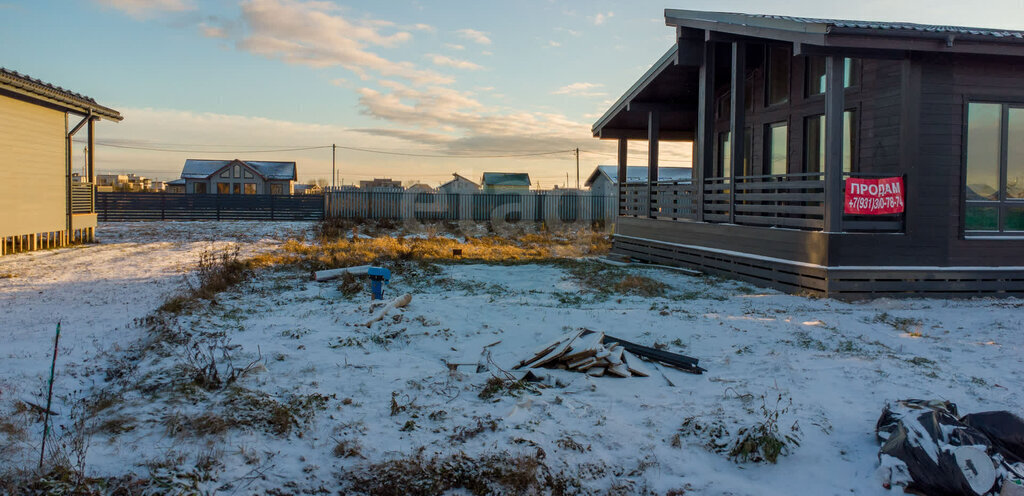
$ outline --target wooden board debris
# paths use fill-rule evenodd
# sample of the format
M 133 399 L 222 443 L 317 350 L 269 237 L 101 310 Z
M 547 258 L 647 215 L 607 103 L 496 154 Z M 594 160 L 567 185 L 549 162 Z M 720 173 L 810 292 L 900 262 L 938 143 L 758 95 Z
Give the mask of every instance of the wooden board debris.
M 647 359 L 659 373 L 658 364 L 667 365 L 698 374 L 705 370 L 697 365 L 698 359 L 687 356 L 647 347 L 587 329 L 581 329 L 566 334 L 552 342 L 536 350 L 533 355 L 521 361 L 512 368 L 517 369 L 528 366 L 532 368 L 544 367 L 583 372 L 596 377 L 607 376 L 624 377 L 650 377 L 652 373 L 642 362 Z

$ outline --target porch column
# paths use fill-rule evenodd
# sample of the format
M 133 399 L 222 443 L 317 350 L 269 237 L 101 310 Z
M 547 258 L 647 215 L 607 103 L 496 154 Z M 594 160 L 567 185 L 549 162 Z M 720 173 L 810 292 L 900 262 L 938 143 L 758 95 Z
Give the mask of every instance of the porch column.
M 96 188 L 95 183 L 94 152 L 95 142 L 94 137 L 95 119 L 90 118 L 87 127 L 88 141 L 87 148 L 87 170 L 88 182 L 91 188 L 90 199 L 90 212 L 95 212 L 95 196 Z
M 730 145 L 731 162 L 728 176 L 730 185 L 729 222 L 735 224 L 736 171 L 741 168 L 745 154 L 744 147 L 745 109 L 745 64 L 746 44 L 741 41 L 734 41 L 732 45 L 731 79 Z
M 617 186 L 616 197 L 616 211 L 621 213 L 622 200 L 625 194 L 627 179 L 627 170 L 628 140 L 624 138 L 618 138 L 617 165 Z
M 658 111 L 649 111 L 648 120 L 648 143 L 649 147 L 648 156 L 647 202 L 647 216 L 652 218 L 657 217 L 651 213 L 653 202 L 653 186 L 658 180 L 658 153 L 660 118 Z
M 699 86 L 697 132 L 693 147 L 695 162 L 692 171 L 692 181 L 696 189 L 696 196 L 694 202 L 695 218 L 697 222 L 703 222 L 704 218 L 703 206 L 704 200 L 704 179 L 707 173 L 712 169 L 713 149 L 714 109 L 713 105 L 715 61 L 714 52 L 715 43 L 708 41 L 704 43 L 704 51 L 703 58 L 699 73 Z
M 844 57 L 831 55 L 826 57 L 825 126 L 825 144 L 824 185 L 825 195 L 824 232 L 841 232 L 844 196 L 842 171 L 843 166 L 844 84 Z

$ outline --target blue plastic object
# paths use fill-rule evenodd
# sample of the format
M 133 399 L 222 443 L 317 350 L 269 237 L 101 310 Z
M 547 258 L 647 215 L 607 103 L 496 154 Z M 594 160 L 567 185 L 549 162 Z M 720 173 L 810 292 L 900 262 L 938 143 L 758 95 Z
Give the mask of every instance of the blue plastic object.
M 388 269 L 379 267 L 370 267 L 367 272 L 371 283 L 372 300 L 382 300 L 383 296 L 384 284 L 386 284 L 390 281 L 391 275 L 390 271 Z

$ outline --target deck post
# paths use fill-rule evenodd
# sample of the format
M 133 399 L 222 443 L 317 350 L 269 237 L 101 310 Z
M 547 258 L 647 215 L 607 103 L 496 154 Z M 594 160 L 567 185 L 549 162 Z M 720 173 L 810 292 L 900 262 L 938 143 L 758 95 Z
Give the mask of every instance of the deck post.
M 699 87 L 697 133 L 694 145 L 695 166 L 692 170 L 691 182 L 695 185 L 696 195 L 694 202 L 695 218 L 697 222 L 704 222 L 703 206 L 704 200 L 704 180 L 705 176 L 712 166 L 713 152 L 714 109 L 713 104 L 714 85 L 715 43 L 707 40 L 704 44 L 704 51 L 703 58 L 699 73 Z
M 826 57 L 825 126 L 825 162 L 824 171 L 825 206 L 823 228 L 824 232 L 842 232 L 843 200 L 844 196 L 842 175 L 843 171 L 844 107 L 844 58 L 840 56 L 830 55 Z
M 742 41 L 732 41 L 730 103 L 730 144 L 731 162 L 728 176 L 730 197 L 729 206 L 729 223 L 735 224 L 736 185 L 735 180 L 736 172 L 742 165 L 745 154 L 744 148 L 745 108 L 745 66 L 746 44 Z
M 621 207 L 625 194 L 627 178 L 628 139 L 623 138 L 618 138 L 617 163 L 617 186 L 618 184 L 616 199 L 616 216 L 623 214 Z
M 90 195 L 90 213 L 95 213 L 95 193 L 96 189 L 95 184 L 95 176 L 94 159 L 95 135 L 94 131 L 95 127 L 95 119 L 90 118 L 88 122 L 87 129 L 88 148 L 87 149 L 87 164 L 88 182 L 91 188 Z
M 654 193 L 654 185 L 658 180 L 658 162 L 659 144 L 660 116 L 658 111 L 653 110 L 648 113 L 648 143 L 649 147 L 648 154 L 647 202 L 647 217 L 655 218 L 657 216 L 652 214 Z

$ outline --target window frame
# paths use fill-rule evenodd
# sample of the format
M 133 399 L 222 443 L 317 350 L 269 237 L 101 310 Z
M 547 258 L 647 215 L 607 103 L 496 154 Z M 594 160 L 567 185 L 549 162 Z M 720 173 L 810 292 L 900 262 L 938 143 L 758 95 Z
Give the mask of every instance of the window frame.
M 765 67 L 763 108 L 777 108 L 792 103 L 793 85 L 793 61 L 794 57 L 792 47 L 787 45 L 773 44 L 768 44 L 765 48 L 765 58 L 764 63 Z M 789 57 L 788 66 L 785 79 L 787 81 L 786 96 L 781 102 L 770 102 L 772 88 L 771 84 L 772 80 L 772 51 L 777 49 L 786 51 Z
M 780 121 L 768 122 L 764 124 L 763 154 L 762 167 L 762 175 L 782 175 L 789 174 L 791 162 L 790 145 L 792 141 L 790 119 L 785 119 Z M 784 170 L 780 173 L 775 173 L 772 169 L 773 162 L 772 147 L 773 143 L 772 132 L 775 127 L 786 127 L 785 159 Z
M 961 197 L 959 208 L 960 217 L 959 222 L 960 232 L 964 239 L 1024 239 L 1024 230 L 1014 231 L 1006 231 L 1006 211 L 1015 208 L 1024 208 L 1024 198 L 1007 198 L 1006 194 L 1009 159 L 1009 109 L 1024 109 L 1024 98 L 986 95 L 972 95 L 964 98 L 962 109 L 962 123 L 961 136 L 962 142 L 961 157 L 960 186 L 959 190 Z M 996 200 L 967 200 L 968 151 L 970 146 L 969 133 L 970 104 L 994 104 L 1000 106 L 999 125 L 999 139 L 998 194 Z M 970 206 L 996 208 L 996 230 L 967 229 L 967 211 Z

